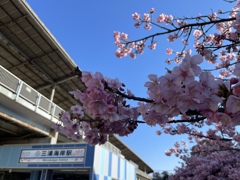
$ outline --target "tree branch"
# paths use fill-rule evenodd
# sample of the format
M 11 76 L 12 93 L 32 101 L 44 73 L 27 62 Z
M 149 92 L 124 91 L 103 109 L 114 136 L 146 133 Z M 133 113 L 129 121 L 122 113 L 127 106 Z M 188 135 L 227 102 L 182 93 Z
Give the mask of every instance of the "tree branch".
M 177 28 L 168 30 L 164 32 L 158 33 L 156 33 L 152 35 L 146 36 L 146 37 L 131 41 L 129 41 L 126 43 L 125 43 L 126 45 L 134 42 L 145 41 L 148 39 L 153 37 L 162 35 L 167 34 L 174 32 L 179 31 L 185 28 L 189 28 L 202 26 L 210 24 L 214 24 L 222 22 L 226 22 L 236 20 L 235 16 L 234 18 L 228 18 L 216 20 L 205 22 L 197 23 L 187 24 Z

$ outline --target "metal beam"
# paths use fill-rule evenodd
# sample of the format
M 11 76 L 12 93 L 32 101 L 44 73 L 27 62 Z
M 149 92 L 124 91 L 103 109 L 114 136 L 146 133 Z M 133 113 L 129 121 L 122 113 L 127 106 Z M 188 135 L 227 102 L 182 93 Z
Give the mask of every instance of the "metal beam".
M 39 91 L 43 90 L 52 86 L 55 86 L 67 81 L 75 78 L 79 76 L 77 75 L 73 75 L 75 76 L 68 76 L 60 79 L 51 84 L 49 84 L 35 88 L 38 92 Z
M 21 126 L 23 127 L 38 133 L 48 137 L 52 137 L 52 135 L 51 134 L 37 128 L 33 126 L 23 122 L 8 115 L 1 112 L 0 113 L 0 118 L 6 119 L 7 120 L 13 123 L 17 123 L 15 124 L 20 125 L 19 129 Z
M 31 59 L 24 53 L 13 43 L 3 34 L 0 31 L 0 41 L 4 43 L 6 45 L 15 53 L 20 56 L 20 58 L 26 62 L 30 62 L 29 61 L 33 64 L 37 71 L 39 71 L 43 74 L 40 74 L 51 83 L 55 83 L 54 82 L 50 76 L 38 65 L 33 61 L 31 61 Z
M 29 17 L 29 15 L 26 15 L 22 16 L 18 18 L 12 20 L 1 25 L 0 24 L 0 29 L 8 26 L 18 22 L 19 21 L 24 19 L 28 17 Z
M 11 131 L 0 127 L 0 130 L 8 133 L 16 136 L 20 136 L 20 135 Z
M 55 50 L 49 53 L 46 53 L 40 56 L 33 58 L 35 59 L 29 60 L 24 62 L 14 66 L 15 67 L 10 68 L 9 71 L 13 71 L 15 69 L 23 66 L 27 64 L 31 64 L 32 62 L 42 58 L 50 55 L 57 52 L 59 50 Z

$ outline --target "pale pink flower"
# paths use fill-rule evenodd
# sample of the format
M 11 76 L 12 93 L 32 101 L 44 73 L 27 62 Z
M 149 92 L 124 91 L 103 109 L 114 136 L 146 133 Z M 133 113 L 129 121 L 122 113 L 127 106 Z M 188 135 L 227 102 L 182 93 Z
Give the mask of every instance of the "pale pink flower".
M 226 110 L 228 113 L 232 113 L 234 114 L 240 112 L 240 98 L 236 96 L 232 95 L 230 95 L 227 100 L 226 105 Z
M 240 64 L 238 63 L 237 63 L 234 68 L 233 73 L 234 75 L 239 77 L 240 75 Z
M 171 156 L 172 152 L 168 150 L 166 152 L 165 150 L 165 155 L 170 156 Z
M 188 49 L 186 53 L 190 55 L 192 54 L 192 50 L 190 49 Z
M 181 27 L 183 24 L 183 22 L 178 19 L 176 20 L 179 27 Z
M 164 22 L 167 17 L 167 15 L 166 14 L 162 14 L 158 16 L 157 19 L 158 24 L 159 23 Z
M 170 65 L 171 63 L 171 59 L 169 58 L 165 60 L 166 63 Z
M 169 16 L 167 19 L 168 23 L 172 22 L 174 18 L 172 17 L 174 16 L 170 15 Z
M 131 58 L 135 59 L 136 58 L 136 54 L 131 52 L 130 54 L 129 54 Z
M 155 12 L 155 8 L 151 8 L 150 11 L 151 14 Z
M 187 133 L 190 131 L 188 127 L 184 124 L 178 124 L 176 128 L 178 132 L 178 134 L 182 134 Z
M 115 52 L 116 57 L 121 58 L 127 55 L 127 53 L 122 52 L 121 49 L 117 49 Z
M 188 42 L 186 40 L 182 39 L 182 41 L 183 45 L 187 46 L 188 44 Z
M 138 43 L 137 41 L 136 48 L 137 52 L 140 54 L 142 54 L 144 51 L 145 43 L 143 41 L 139 41 Z
M 240 83 L 238 83 L 234 85 L 232 89 L 233 94 L 239 97 L 240 97 Z
M 209 35 L 205 37 L 205 42 L 209 42 L 208 43 L 213 41 L 214 37 L 214 35 L 210 35 L 212 34 Z
M 170 34 L 168 36 L 168 41 L 170 42 L 174 42 L 175 38 L 174 35 Z
M 69 124 L 71 121 L 71 116 L 69 112 L 65 111 L 63 111 L 61 115 L 60 119 L 63 123 L 65 125 Z
M 140 19 L 140 14 L 139 14 L 135 12 L 136 13 L 132 14 L 133 19 L 137 21 Z
M 140 26 L 140 22 L 139 21 L 137 22 L 133 25 L 137 28 L 141 27 Z
M 106 78 L 104 78 L 110 88 L 117 89 L 119 89 L 122 85 L 122 83 L 118 81 L 120 80 L 117 78 L 113 79 L 109 78 L 104 77 Z
M 174 62 L 178 64 L 182 61 L 181 60 L 178 56 L 174 58 Z
M 223 125 L 225 125 L 230 124 L 231 120 L 231 118 L 228 114 L 219 112 L 218 112 L 214 114 L 213 119 L 212 117 L 213 122 L 218 123 L 218 122 L 222 124 Z
M 74 106 L 73 106 L 70 108 L 72 112 L 72 113 L 76 114 L 81 115 L 82 118 L 84 115 L 83 110 L 82 112 L 82 107 L 77 105 L 76 105 Z
M 70 91 L 69 94 L 72 94 L 76 100 L 80 100 L 81 96 L 82 96 L 82 92 L 81 91 L 77 89 L 78 90 L 72 91 Z
M 166 50 L 166 54 L 171 55 L 173 51 L 173 49 L 167 48 Z
M 216 20 L 217 16 L 217 13 L 214 12 L 213 14 L 209 15 L 208 14 L 209 19 L 214 20 Z
M 122 33 L 121 36 L 122 41 L 123 40 L 127 40 L 128 38 L 128 34 Z
M 117 113 L 117 107 L 111 104 L 107 106 L 107 110 L 106 111 L 102 116 L 103 119 L 110 121 L 110 122 L 119 120 L 119 115 Z
M 172 71 L 172 73 L 175 77 L 176 75 L 176 81 L 179 83 L 185 82 L 183 83 L 188 84 L 192 82 L 193 80 L 194 82 L 194 72 L 192 68 L 191 69 L 190 64 L 186 63 L 181 63 L 183 64 L 180 64 L 180 66 L 173 67 L 175 68 Z
M 152 50 L 156 49 L 157 41 L 154 41 L 150 44 L 152 45 L 147 46 L 150 47 L 148 48 Z
M 130 44 L 129 42 L 129 47 L 131 48 L 135 48 L 135 42 L 131 42 Z
M 86 132 L 85 132 L 84 136 L 85 135 L 84 141 L 88 143 L 90 145 L 94 145 L 98 143 L 98 131 L 99 133 L 98 129 L 95 128 L 93 129 Z
M 114 37 L 120 37 L 121 33 L 118 31 L 114 31 Z
M 203 33 L 199 30 L 195 30 L 193 34 L 195 38 L 199 38 L 202 34 Z
M 225 77 L 229 77 L 230 75 L 230 74 L 229 70 L 225 69 L 226 70 L 220 70 L 220 76 Z
M 151 28 L 150 23 L 146 23 L 144 28 L 147 30 L 150 30 L 152 27 Z
M 183 146 L 187 146 L 187 142 L 183 141 L 181 141 L 181 143 Z
M 150 18 L 148 13 L 144 13 L 143 17 L 143 21 L 147 21 L 146 22 L 150 21 Z
M 82 123 L 81 121 L 80 129 L 85 132 L 89 131 L 91 129 L 89 124 L 87 122 L 83 121 Z

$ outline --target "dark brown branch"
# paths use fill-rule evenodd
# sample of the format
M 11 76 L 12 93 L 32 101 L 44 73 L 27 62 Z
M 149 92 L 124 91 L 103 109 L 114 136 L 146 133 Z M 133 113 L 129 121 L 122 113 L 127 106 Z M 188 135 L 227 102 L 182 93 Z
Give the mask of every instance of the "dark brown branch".
M 208 136 L 203 135 L 199 134 L 189 133 L 189 135 L 195 136 L 203 138 L 206 138 L 212 140 L 216 140 L 227 141 L 231 141 L 234 139 L 222 138 L 218 138 L 220 139 L 210 137 Z
M 148 99 L 134 96 L 130 96 L 123 93 L 118 90 L 116 93 L 121 96 L 130 100 L 134 100 L 144 102 L 151 103 L 155 103 L 155 101 Z
M 201 26 L 212 24 L 214 24 L 222 22 L 226 22 L 236 20 L 236 18 L 229 18 L 225 19 L 215 20 L 211 21 L 198 23 L 187 24 L 177 28 L 165 31 L 166 32 L 156 33 L 137 40 L 129 41 L 125 44 L 128 44 L 134 42 L 142 41 L 146 41 L 148 39 L 153 37 L 162 35 L 167 34 L 174 32 L 179 31 L 185 28 L 188 28 L 198 26 L 198 27 Z
M 239 63 L 239 61 L 235 61 L 237 62 L 231 63 L 229 64 L 224 67 L 223 67 L 216 69 L 209 69 L 207 70 L 208 69 L 203 69 L 203 71 L 213 71 L 222 69 L 227 68 L 238 63 Z

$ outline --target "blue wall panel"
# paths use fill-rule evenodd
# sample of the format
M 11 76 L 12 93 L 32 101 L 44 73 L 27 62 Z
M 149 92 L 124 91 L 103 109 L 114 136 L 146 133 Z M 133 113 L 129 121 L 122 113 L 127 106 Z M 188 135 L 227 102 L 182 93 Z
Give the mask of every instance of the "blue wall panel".
M 96 146 L 95 151 L 95 156 L 94 160 L 93 171 L 94 175 L 93 176 L 93 180 L 111 180 L 112 178 L 122 180 L 135 180 L 136 178 L 136 166 L 122 157 L 120 154 L 115 154 L 104 147 L 102 146 Z
M 112 152 L 109 152 L 109 156 L 108 169 L 108 176 L 112 176 L 112 171 L 111 173 L 112 169 L 112 165 L 113 167 L 112 160 Z
M 118 177 L 120 180 L 120 157 L 118 157 L 118 168 L 117 166 L 118 170 Z
M 20 154 L 22 148 L 25 147 L 29 149 L 32 146 L 0 146 L 0 168 L 14 168 L 12 167 L 19 168 L 26 168 L 28 167 L 27 164 L 22 164 L 18 163 Z
M 104 171 L 105 165 L 104 167 L 105 157 L 105 150 L 103 147 L 101 150 L 100 163 L 100 174 L 104 175 Z

